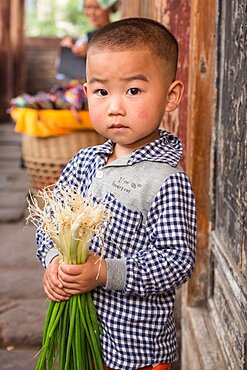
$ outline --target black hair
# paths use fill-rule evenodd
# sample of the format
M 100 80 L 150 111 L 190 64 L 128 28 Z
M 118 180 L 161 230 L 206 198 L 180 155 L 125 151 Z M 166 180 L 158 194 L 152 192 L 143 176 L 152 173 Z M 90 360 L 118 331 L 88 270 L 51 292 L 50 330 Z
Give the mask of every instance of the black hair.
M 158 57 L 164 60 L 168 66 L 169 66 L 174 78 L 176 73 L 178 54 L 178 44 L 176 39 L 172 33 L 162 24 L 154 20 L 146 18 L 126 18 L 111 23 L 99 29 L 93 36 L 89 44 L 89 49 L 95 47 L 99 49 L 111 48 L 119 50 L 125 50 L 131 48 L 148 48 L 154 56 Z

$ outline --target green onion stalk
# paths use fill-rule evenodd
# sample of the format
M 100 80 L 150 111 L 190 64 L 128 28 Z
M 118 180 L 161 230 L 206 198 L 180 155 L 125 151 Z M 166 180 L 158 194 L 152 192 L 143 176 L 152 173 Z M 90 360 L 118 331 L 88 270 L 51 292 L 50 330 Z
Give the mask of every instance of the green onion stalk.
M 43 330 L 42 346 L 38 354 L 38 359 L 35 370 L 52 370 L 56 367 L 60 370 L 103 370 L 103 365 L 100 346 L 100 329 L 94 304 L 90 292 L 77 295 L 72 295 L 69 300 L 58 302 L 50 301 Z M 42 222 L 42 227 L 48 237 L 52 239 L 59 252 L 61 262 L 72 264 L 83 264 L 87 259 L 89 252 L 89 245 L 93 237 L 97 236 L 101 241 L 103 228 L 109 219 L 109 215 L 102 204 L 95 203 L 90 199 L 84 199 L 76 187 L 58 186 L 55 192 L 49 187 L 39 191 L 34 198 L 31 194 L 28 199 L 29 216 L 26 218 L 37 226 Z M 43 207 L 40 206 L 41 202 L 36 199 L 42 199 Z

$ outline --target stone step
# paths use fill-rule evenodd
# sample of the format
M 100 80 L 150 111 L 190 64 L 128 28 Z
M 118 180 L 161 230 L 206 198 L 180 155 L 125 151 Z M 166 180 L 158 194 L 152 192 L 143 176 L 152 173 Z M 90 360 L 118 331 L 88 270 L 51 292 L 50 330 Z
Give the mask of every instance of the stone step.
M 11 222 L 20 220 L 23 216 L 25 212 L 27 205 L 26 198 L 28 191 L 24 192 L 22 191 L 11 191 L 1 190 L 0 193 L 0 222 Z
M 29 183 L 26 172 L 22 169 L 14 169 L 13 167 L 9 166 L 10 167 L 1 168 L 0 187 L 0 191 L 6 191 L 8 190 L 9 192 L 16 191 L 23 192 L 24 194 L 26 193 L 29 186 Z
M 37 361 L 37 357 L 35 358 L 34 358 L 38 351 L 39 351 L 39 347 L 37 348 L 20 348 L 12 345 L 7 347 L 0 350 L 1 370 L 34 370 Z
M 41 299 L 23 299 L 11 301 L 12 305 L 9 304 L 9 309 L 1 313 L 0 318 L 0 343 L 2 343 L 2 347 L 12 346 L 39 347 L 41 346 L 42 340 L 43 327 L 48 306 L 48 301 L 45 307 L 45 298 Z

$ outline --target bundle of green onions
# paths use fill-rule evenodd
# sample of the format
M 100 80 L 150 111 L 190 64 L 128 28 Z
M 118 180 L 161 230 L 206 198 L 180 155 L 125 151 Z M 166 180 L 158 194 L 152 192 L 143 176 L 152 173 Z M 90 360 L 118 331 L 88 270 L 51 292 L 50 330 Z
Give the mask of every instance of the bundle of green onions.
M 103 370 L 100 346 L 100 330 L 93 301 L 90 293 L 72 295 L 69 300 L 60 302 L 50 301 L 43 332 L 42 347 L 39 353 L 39 358 L 35 370 L 51 370 L 58 364 L 58 370 L 94 370 L 92 369 Z M 104 226 L 109 219 L 109 215 L 102 204 L 95 203 L 90 199 L 84 199 L 77 188 L 59 186 L 56 193 L 50 188 L 41 189 L 35 197 L 30 196 L 28 203 L 29 215 L 27 219 L 32 221 L 36 226 L 41 222 L 42 226 L 48 237 L 52 239 L 58 249 L 61 261 L 70 264 L 81 264 L 85 262 L 89 253 L 89 243 L 96 234 L 101 240 L 101 234 Z M 36 198 L 42 199 L 43 206 L 42 208 Z

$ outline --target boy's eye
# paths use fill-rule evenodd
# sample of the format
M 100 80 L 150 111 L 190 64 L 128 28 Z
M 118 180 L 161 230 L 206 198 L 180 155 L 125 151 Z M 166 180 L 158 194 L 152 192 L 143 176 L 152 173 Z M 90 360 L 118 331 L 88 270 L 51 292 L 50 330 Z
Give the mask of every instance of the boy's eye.
M 96 94 L 102 96 L 106 96 L 108 94 L 106 90 L 104 89 L 98 89 L 96 92 Z
M 137 88 L 130 88 L 127 92 L 127 94 L 132 95 L 136 95 L 141 91 Z

